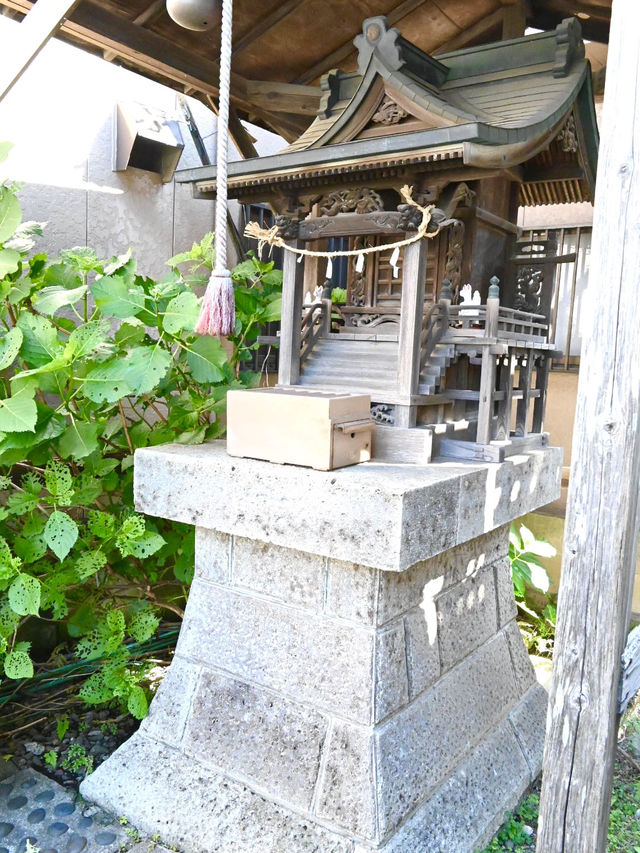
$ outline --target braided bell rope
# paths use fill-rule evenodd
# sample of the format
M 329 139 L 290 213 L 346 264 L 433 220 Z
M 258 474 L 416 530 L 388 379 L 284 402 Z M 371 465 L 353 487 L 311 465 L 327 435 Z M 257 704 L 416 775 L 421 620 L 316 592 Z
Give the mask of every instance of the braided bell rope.
M 268 229 L 262 227 L 256 222 L 252 221 L 247 224 L 244 232 L 245 236 L 258 241 L 258 255 L 261 256 L 264 246 L 281 248 L 300 256 L 317 257 L 332 259 L 338 257 L 350 257 L 382 252 L 404 247 L 420 240 L 425 237 L 430 239 L 438 235 L 441 229 L 440 225 L 433 231 L 428 233 L 427 229 L 431 219 L 431 212 L 436 205 L 421 206 L 412 197 L 413 188 L 405 184 L 400 191 L 404 202 L 422 212 L 422 219 L 415 234 L 408 238 L 394 242 L 359 249 L 336 251 L 318 251 L 290 246 L 279 234 L 277 224 Z
M 232 0 L 225 0 L 222 4 L 221 41 L 218 118 L 217 127 L 216 187 L 217 191 L 215 214 L 215 265 L 213 274 L 217 276 L 229 275 L 227 268 L 227 198 L 229 129 L 230 85 L 232 41 Z

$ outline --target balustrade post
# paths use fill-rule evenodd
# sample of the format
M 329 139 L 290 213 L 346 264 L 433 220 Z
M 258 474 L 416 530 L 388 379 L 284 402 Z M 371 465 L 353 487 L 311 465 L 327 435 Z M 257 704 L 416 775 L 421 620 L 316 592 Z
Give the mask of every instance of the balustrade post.
M 322 337 L 328 337 L 330 336 L 332 325 L 332 300 L 326 298 L 322 300 L 323 313 L 322 320 Z
M 279 363 L 278 385 L 288 385 L 297 384 L 300 374 L 301 316 L 302 316 L 303 298 L 304 261 L 297 264 L 297 254 L 285 251 L 284 256 Z M 297 248 L 302 244 L 298 241 L 288 241 L 290 245 Z
M 485 342 L 482 353 L 481 378 L 478 414 L 478 423 L 476 441 L 480 444 L 488 444 L 492 438 L 492 429 L 493 409 L 496 374 L 496 356 L 491 351 L 491 346 L 486 339 L 497 338 L 500 299 L 499 298 L 499 279 L 495 276 L 491 278 L 486 307 L 485 336 Z

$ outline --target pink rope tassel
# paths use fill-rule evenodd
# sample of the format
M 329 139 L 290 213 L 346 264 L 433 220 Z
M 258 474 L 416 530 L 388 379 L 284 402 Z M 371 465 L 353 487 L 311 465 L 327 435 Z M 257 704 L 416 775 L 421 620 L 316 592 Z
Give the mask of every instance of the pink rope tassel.
M 201 312 L 195 328 L 196 334 L 215 336 L 229 336 L 235 332 L 235 299 L 232 279 L 227 271 L 223 274 L 212 272 L 202 301 Z

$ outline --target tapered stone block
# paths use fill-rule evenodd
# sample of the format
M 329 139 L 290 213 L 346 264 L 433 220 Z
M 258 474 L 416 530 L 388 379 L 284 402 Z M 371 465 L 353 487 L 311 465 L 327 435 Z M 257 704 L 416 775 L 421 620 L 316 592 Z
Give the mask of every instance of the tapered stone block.
M 471 853 L 486 839 L 536 776 L 541 763 L 546 695 L 537 685 L 517 626 L 508 570 L 508 521 L 559 493 L 560 453 L 550 448 L 498 464 L 366 465 L 327 473 L 227 457 L 220 443 L 199 448 L 155 448 L 137 452 L 135 493 L 140 510 L 196 524 L 196 572 L 174 661 L 139 732 L 82 784 L 83 795 L 126 816 L 141 829 L 189 853 L 283 853 L 366 853 Z

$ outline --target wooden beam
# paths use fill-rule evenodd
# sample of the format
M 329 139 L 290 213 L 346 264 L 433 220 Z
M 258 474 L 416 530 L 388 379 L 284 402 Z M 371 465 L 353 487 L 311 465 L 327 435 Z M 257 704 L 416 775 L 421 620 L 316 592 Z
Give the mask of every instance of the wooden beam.
M 429 239 L 422 239 L 405 247 L 402 274 L 401 309 L 399 329 L 397 380 L 398 392 L 401 399 L 408 401 L 418 390 L 420 367 L 420 344 L 424 307 L 424 297 Z M 415 427 L 417 410 L 414 405 L 396 405 L 396 425 L 402 427 Z
M 301 83 L 308 83 L 319 78 L 328 71 L 339 66 L 341 62 L 354 52 L 353 38 L 358 33 L 354 33 L 352 38 L 345 42 L 339 47 L 316 63 L 294 82 Z M 404 0 L 386 14 L 390 26 L 393 26 L 420 6 L 424 4 L 425 0 Z
M 277 24 L 291 12 L 302 4 L 305 0 L 284 0 L 277 8 L 260 20 L 241 37 L 234 42 L 232 54 L 234 56 L 239 53 L 245 48 L 263 36 L 266 32 Z
M 231 107 L 229 111 L 229 134 L 233 143 L 243 159 L 249 159 L 259 156 L 254 145 L 254 141 L 238 117 L 236 111 Z M 211 96 L 206 95 L 206 103 L 218 117 L 218 104 Z
M 638 294 L 640 194 L 640 41 L 629 35 L 640 32 L 640 4 L 635 0 L 614 0 L 593 226 L 590 271 L 582 329 L 582 348 L 562 573 L 560 591 L 537 844 L 537 853 L 604 853 L 606 845 L 613 770 L 617 741 L 617 707 L 622 655 L 628 631 L 637 542 L 637 508 L 640 473 L 640 355 Z M 607 281 L 606 298 L 602 298 L 602 281 Z
M 21 22 L 11 44 L 4 47 L 2 67 L 0 71 L 0 101 L 9 92 L 45 45 L 58 29 L 64 19 L 74 8 L 80 0 L 47 0 L 47 2 L 37 4 Z
M 464 48 L 473 43 L 481 40 L 493 31 L 502 27 L 504 12 L 504 8 L 499 8 L 483 18 L 442 45 L 433 53 L 436 56 Z
M 510 5 L 505 5 L 503 11 L 502 36 L 502 40 L 507 40 L 517 38 L 524 36 L 527 24 L 527 17 L 526 0 L 516 0 Z
M 166 0 L 154 0 L 151 4 L 146 7 L 142 12 L 132 19 L 132 23 L 141 26 L 145 25 L 159 14 L 166 6 Z M 106 61 L 112 61 L 117 55 L 117 53 L 113 51 L 105 51 L 103 57 Z
M 247 81 L 246 88 L 247 98 L 254 103 L 258 103 L 268 111 L 291 113 L 302 115 L 316 116 L 318 110 L 321 93 L 320 87 L 303 85 L 261 81 Z

